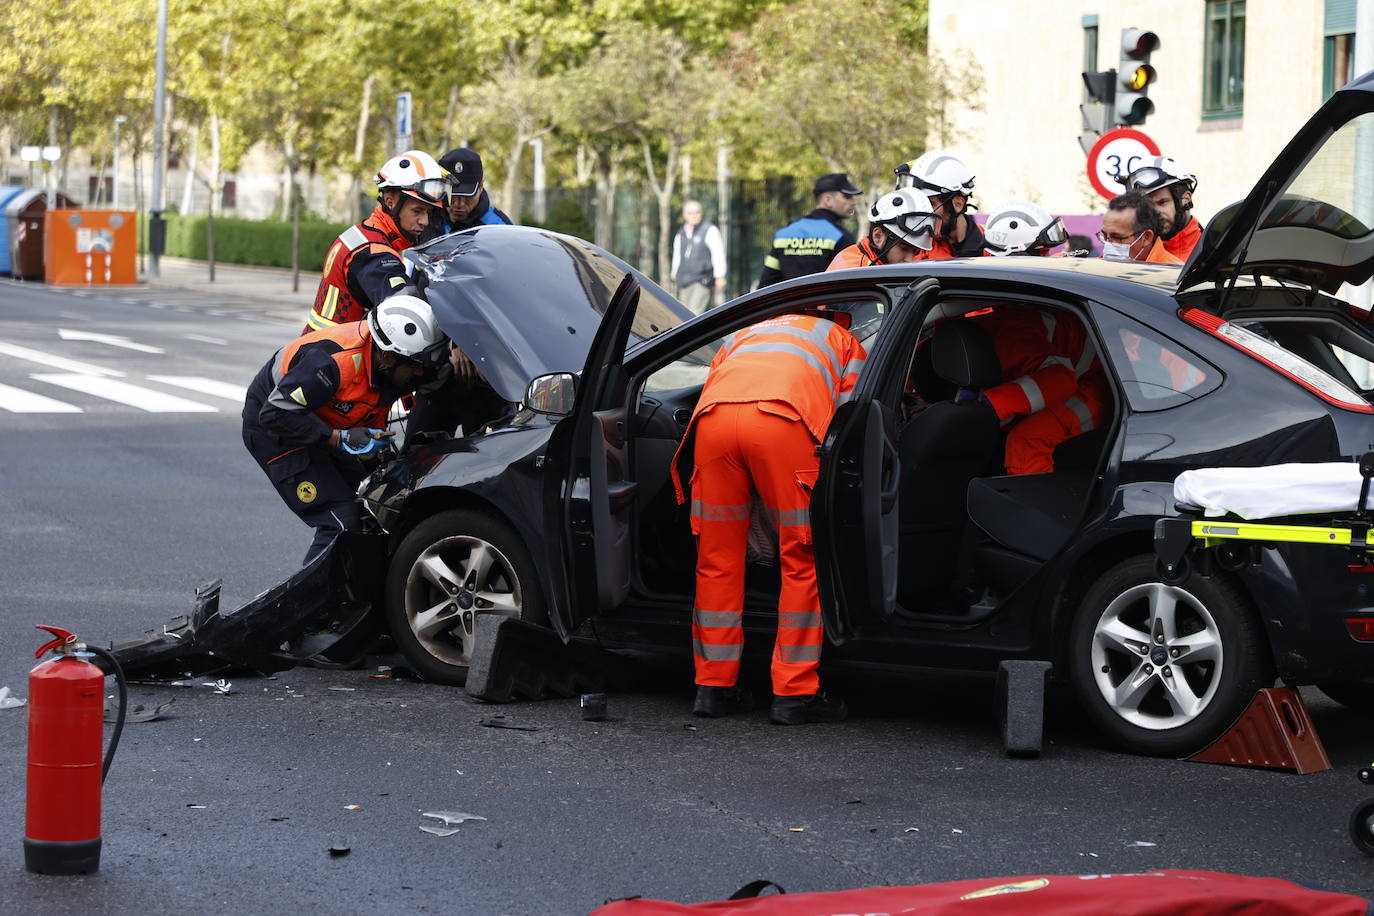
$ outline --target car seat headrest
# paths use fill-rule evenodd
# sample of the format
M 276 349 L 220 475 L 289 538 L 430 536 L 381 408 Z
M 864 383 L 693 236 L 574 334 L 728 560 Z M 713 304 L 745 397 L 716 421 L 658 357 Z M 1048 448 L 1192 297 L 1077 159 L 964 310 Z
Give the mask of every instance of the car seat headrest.
M 1001 382 L 1001 370 L 992 341 L 984 328 L 970 319 L 952 319 L 941 322 L 935 327 L 930 345 L 933 370 L 937 376 L 962 388 L 984 389 L 992 387 Z

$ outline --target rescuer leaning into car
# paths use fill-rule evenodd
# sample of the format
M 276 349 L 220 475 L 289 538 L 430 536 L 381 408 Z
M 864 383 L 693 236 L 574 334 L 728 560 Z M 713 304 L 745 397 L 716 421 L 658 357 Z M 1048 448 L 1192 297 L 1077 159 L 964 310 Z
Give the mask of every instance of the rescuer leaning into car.
M 387 416 L 393 402 L 437 375 L 448 354 L 448 342 L 428 303 L 414 296 L 397 295 L 383 301 L 360 321 L 306 334 L 279 350 L 258 373 L 248 389 L 242 416 L 244 443 L 289 508 L 316 531 L 304 563 L 309 563 L 343 530 L 356 530 L 361 522 L 354 491 L 367 470 L 362 462 L 377 457 L 385 447 Z
M 778 533 L 782 574 L 777 633 L 771 667 L 773 693 L 770 721 L 787 725 L 840 720 L 848 713 L 843 701 L 820 693 L 818 668 L 824 638 L 809 514 L 811 496 L 819 468 L 816 449 L 837 406 L 849 398 L 867 356 L 860 342 L 844 328 L 823 316 L 792 314 L 771 319 L 741 330 L 718 351 L 671 471 L 679 502 L 685 501 L 677 461 L 687 455 L 693 456 L 691 524 L 698 548 L 692 632 L 697 689 L 693 713 L 710 718 L 749 709 L 749 694 L 736 687 L 744 641 L 745 559 L 753 497 L 757 493 Z

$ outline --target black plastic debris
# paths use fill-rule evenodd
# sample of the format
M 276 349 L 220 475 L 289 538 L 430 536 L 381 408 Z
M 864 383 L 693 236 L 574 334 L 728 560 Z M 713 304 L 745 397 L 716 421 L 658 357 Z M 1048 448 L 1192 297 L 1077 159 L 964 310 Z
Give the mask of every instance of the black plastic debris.
M 337 858 L 345 857 L 351 853 L 351 847 L 346 845 L 336 844 L 329 847 L 328 853 L 330 857 Z
M 478 724 L 483 727 L 502 729 L 526 731 L 534 732 L 538 730 L 536 726 L 521 725 L 506 721 L 502 715 L 494 717 L 481 719 Z

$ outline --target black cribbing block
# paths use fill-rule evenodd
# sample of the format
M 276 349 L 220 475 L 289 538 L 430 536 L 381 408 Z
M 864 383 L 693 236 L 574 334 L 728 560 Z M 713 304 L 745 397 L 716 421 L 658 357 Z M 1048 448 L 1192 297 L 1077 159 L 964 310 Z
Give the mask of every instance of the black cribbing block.
M 1036 660 L 1002 660 L 999 665 L 997 677 L 998 708 L 1005 754 L 1011 757 L 1035 758 L 1039 756 L 1042 749 L 1045 690 L 1045 685 L 1052 667 L 1051 662 Z
M 575 642 L 566 645 L 551 629 L 504 615 L 483 614 L 476 619 L 475 646 L 464 688 L 469 695 L 489 702 L 504 703 L 522 699 L 531 700 L 604 692 L 609 684 L 624 684 L 633 678 L 626 661 L 597 647 Z

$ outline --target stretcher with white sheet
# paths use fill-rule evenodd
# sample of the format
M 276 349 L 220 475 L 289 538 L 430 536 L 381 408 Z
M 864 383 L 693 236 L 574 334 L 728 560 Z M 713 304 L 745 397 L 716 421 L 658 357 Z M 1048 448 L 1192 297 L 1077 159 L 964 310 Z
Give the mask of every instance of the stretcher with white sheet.
M 1367 563 L 1374 549 L 1369 540 L 1374 521 L 1368 510 L 1370 482 L 1374 475 L 1374 451 L 1350 462 L 1301 463 L 1249 468 L 1207 468 L 1182 472 L 1174 482 L 1174 500 L 1180 516 L 1157 519 L 1154 532 L 1158 574 L 1166 582 L 1175 584 L 1186 579 L 1199 559 L 1233 571 L 1258 562 L 1255 552 L 1266 544 L 1288 543 L 1329 545 L 1349 549 L 1359 563 Z

